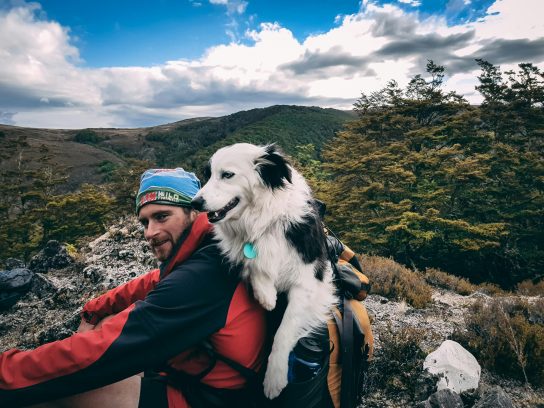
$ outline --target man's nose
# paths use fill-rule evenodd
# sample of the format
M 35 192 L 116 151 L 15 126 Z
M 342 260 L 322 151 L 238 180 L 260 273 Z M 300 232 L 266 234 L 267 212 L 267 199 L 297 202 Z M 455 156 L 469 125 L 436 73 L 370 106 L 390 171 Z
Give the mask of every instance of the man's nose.
M 146 240 L 149 240 L 156 236 L 158 233 L 158 229 L 156 223 L 149 221 L 149 222 L 145 230 L 144 231 L 144 236 Z

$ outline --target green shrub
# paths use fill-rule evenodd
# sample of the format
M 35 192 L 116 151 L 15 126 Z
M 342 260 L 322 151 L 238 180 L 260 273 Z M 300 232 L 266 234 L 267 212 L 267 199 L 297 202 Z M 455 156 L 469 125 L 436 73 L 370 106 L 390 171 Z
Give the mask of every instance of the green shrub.
M 372 287 L 372 292 L 395 300 L 403 300 L 415 308 L 423 308 L 432 303 L 432 288 L 425 281 L 421 274 L 410 270 L 403 266 L 388 258 L 373 256 L 363 258 L 362 263 L 364 269 L 370 280 Z
M 455 332 L 453 337 L 471 351 L 483 366 L 504 376 L 514 378 L 538 386 L 544 385 L 544 299 L 538 299 L 532 302 L 517 298 L 500 298 L 476 302 L 469 310 L 465 318 L 467 326 L 467 332 Z
M 79 131 L 74 135 L 73 140 L 74 141 L 78 143 L 89 144 L 96 144 L 102 141 L 107 139 L 107 138 L 90 129 L 84 129 Z

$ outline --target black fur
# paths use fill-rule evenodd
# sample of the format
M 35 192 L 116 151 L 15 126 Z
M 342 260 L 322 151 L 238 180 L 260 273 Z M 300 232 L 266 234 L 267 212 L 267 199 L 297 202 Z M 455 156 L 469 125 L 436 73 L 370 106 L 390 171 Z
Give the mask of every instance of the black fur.
M 210 179 L 211 175 L 211 166 L 210 162 L 208 162 L 205 167 L 203 171 L 204 177 L 203 183 L 201 184 L 204 184 Z
M 269 186 L 272 189 L 280 188 L 285 186 L 285 181 L 291 183 L 291 170 L 289 167 L 289 163 L 279 150 L 276 149 L 274 145 L 266 147 L 266 154 L 259 158 L 256 162 L 258 171 L 265 185 Z
M 311 213 L 303 217 L 303 222 L 296 224 L 292 224 L 286 232 L 286 236 L 288 240 L 295 248 L 305 263 L 311 263 L 318 260 L 314 274 L 317 279 L 323 280 L 324 272 L 326 267 L 325 250 L 325 238 L 322 226 L 316 214 Z
M 319 281 L 323 281 L 324 275 L 326 269 L 327 263 L 328 260 L 322 256 L 320 258 L 319 257 L 315 266 L 314 275 Z

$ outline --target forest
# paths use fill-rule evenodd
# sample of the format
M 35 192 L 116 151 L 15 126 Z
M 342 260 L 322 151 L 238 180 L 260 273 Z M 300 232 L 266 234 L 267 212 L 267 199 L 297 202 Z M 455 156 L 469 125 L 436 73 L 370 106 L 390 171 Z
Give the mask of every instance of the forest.
M 544 73 L 532 63 L 521 63 L 515 71 L 502 72 L 501 68 L 483 60 L 477 60 L 481 70 L 477 90 L 484 98 L 480 106 L 470 105 L 459 93 L 444 90 L 446 68 L 429 60 L 425 72 L 414 76 L 404 88 L 393 79 L 380 91 L 362 94 L 354 103 L 354 114 L 299 107 L 274 107 L 265 116 L 262 110 L 249 111 L 218 119 L 196 121 L 168 132 L 155 131 L 133 137 L 135 142 L 155 152 L 143 158 L 140 153 L 125 156 L 115 145 L 115 135 L 104 135 L 99 131 L 84 130 L 71 136 L 73 143 L 109 146 L 109 152 L 120 157 L 119 163 L 105 161 L 98 167 L 102 182 L 83 184 L 70 191 L 62 191 L 68 177 L 68 169 L 57 162 L 45 146 L 31 160 L 25 152 L 29 145 L 24 136 L 12 137 L 0 131 L 1 160 L 11 159 L 14 164 L 0 169 L 0 188 L 3 199 L 0 203 L 0 261 L 12 257 L 27 260 L 51 238 L 77 246 L 100 233 L 114 220 L 133 213 L 133 205 L 140 174 L 146 168 L 157 166 L 183 166 L 198 172 L 216 147 L 240 141 L 259 143 L 277 142 L 292 158 L 294 165 L 302 171 L 312 186 L 316 196 L 326 202 L 328 207 L 327 224 L 358 253 L 389 257 L 413 269 L 437 268 L 468 279 L 474 283 L 491 282 L 508 289 L 529 278 L 535 283 L 542 280 L 544 267 Z

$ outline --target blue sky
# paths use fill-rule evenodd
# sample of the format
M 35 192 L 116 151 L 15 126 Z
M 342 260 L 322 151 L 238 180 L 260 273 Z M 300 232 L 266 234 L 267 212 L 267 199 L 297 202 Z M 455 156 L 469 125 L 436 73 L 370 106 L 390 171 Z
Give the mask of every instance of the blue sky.
M 240 110 L 285 103 L 349 109 L 360 93 L 380 89 L 390 78 L 405 84 L 415 73 L 422 73 L 428 57 L 447 67 L 446 87 L 462 92 L 471 102 L 478 103 L 479 97 L 474 90 L 477 68 L 473 58 L 485 58 L 505 69 L 515 67 L 516 63 L 530 61 L 542 66 L 544 58 L 544 0 L 332 0 L 310 1 L 221 0 L 83 1 L 44 0 L 35 2 L 20 0 L 0 0 L 0 123 L 28 126 L 77 128 L 86 127 L 134 127 L 155 125 L 197 116 L 219 116 Z
M 276 22 L 289 29 L 300 42 L 311 34 L 324 33 L 335 27 L 337 16 L 355 13 L 360 9 L 360 2 L 352 0 L 285 0 L 269 1 L 263 0 L 247 2 L 244 13 L 228 12 L 222 4 L 210 4 L 207 0 L 196 1 L 182 0 L 139 1 L 123 0 L 109 1 L 105 0 L 85 1 L 45 0 L 40 2 L 43 12 L 50 18 L 69 28 L 79 49 L 84 66 L 95 67 L 142 65 L 149 66 L 180 58 L 198 58 L 205 50 L 213 45 L 230 42 L 233 38 L 225 31 L 235 22 L 238 26 L 233 30 L 237 41 L 247 42 L 242 35 L 245 30 L 257 28 L 261 22 Z M 458 2 L 427 0 L 417 7 L 396 1 L 379 1 L 378 4 L 392 3 L 407 11 L 417 9 L 420 14 L 446 16 L 450 24 L 475 20 L 483 16 L 494 0 L 474 1 L 468 6 L 462 1 Z

